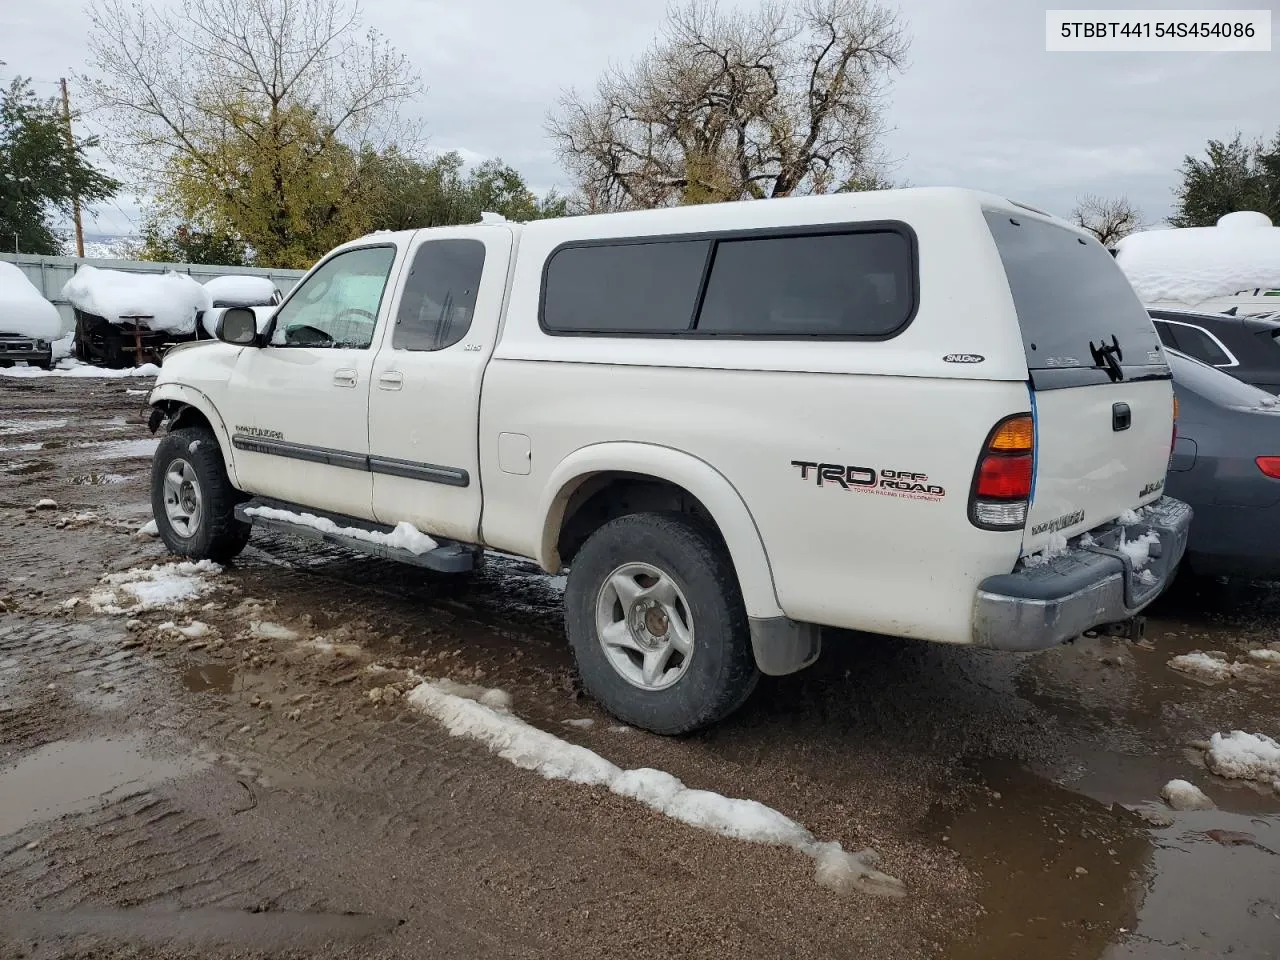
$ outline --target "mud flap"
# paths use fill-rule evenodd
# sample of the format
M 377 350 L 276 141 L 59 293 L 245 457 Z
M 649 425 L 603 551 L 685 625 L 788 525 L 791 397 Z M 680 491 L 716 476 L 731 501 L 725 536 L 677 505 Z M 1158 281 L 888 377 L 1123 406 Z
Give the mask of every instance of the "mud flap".
M 750 618 L 749 623 L 753 652 L 757 666 L 762 673 L 773 676 L 787 675 L 808 667 L 818 659 L 821 651 L 821 629 L 818 625 L 798 622 L 785 617 L 761 619 Z

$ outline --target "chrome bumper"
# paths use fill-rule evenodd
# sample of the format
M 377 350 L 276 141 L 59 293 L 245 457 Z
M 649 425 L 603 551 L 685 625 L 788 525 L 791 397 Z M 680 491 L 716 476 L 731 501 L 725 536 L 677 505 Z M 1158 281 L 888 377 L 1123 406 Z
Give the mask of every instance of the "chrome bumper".
M 1091 628 L 1132 618 L 1154 600 L 1173 579 L 1186 548 L 1193 511 L 1187 504 L 1166 496 L 1140 511 L 1139 523 L 1125 525 L 1116 521 L 1088 532 L 1089 541 L 1082 543 L 1083 536 L 1070 542 L 1067 552 L 1037 566 L 1028 566 L 1021 560 L 1013 573 L 989 577 L 980 584 L 974 606 L 972 637 L 973 645 L 1010 651 L 1040 650 L 1075 638 Z M 1151 557 L 1140 571 L 1119 547 L 1123 541 L 1134 541 L 1146 533 L 1156 533 L 1160 543 L 1151 545 Z

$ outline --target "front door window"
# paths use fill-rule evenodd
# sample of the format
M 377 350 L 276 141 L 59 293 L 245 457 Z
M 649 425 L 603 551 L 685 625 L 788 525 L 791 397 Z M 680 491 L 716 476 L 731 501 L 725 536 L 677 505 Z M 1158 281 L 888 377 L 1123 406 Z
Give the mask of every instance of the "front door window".
M 333 257 L 312 274 L 278 311 L 271 341 L 272 346 L 317 347 L 367 349 L 372 343 L 379 307 L 395 255 L 395 247 L 377 246 L 346 251 Z

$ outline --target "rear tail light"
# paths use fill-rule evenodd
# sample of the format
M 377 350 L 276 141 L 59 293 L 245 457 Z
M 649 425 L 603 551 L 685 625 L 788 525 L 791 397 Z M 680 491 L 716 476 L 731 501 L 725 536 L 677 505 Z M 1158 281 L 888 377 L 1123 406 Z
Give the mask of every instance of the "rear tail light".
M 1030 414 L 1018 414 L 1004 419 L 993 428 L 985 443 L 977 464 L 972 485 L 969 508 L 970 521 L 978 528 L 990 530 L 1013 530 L 1025 527 L 1033 482 L 1034 466 L 1034 422 Z
M 1179 403 L 1176 393 L 1173 398 L 1173 421 L 1171 442 L 1170 455 L 1170 463 L 1176 448 L 1177 436 L 1177 422 L 1179 414 Z
M 1280 479 L 1280 456 L 1258 456 L 1255 462 L 1263 474 L 1271 478 Z

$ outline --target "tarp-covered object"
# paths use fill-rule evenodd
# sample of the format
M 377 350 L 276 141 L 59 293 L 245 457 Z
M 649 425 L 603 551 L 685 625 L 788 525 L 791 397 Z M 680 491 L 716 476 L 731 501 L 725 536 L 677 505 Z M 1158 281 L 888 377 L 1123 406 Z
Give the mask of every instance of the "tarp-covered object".
M 82 312 L 98 316 L 115 325 L 127 325 L 136 315 L 148 329 L 179 335 L 191 335 L 196 330 L 196 313 L 210 308 L 210 295 L 203 285 L 188 276 L 172 272 L 161 274 L 144 274 L 102 269 L 83 264 L 63 287 L 63 296 Z
M 0 333 L 53 341 L 61 335 L 61 319 L 57 308 L 44 297 L 20 268 L 6 261 L 0 261 Z
M 211 299 L 211 306 L 234 307 L 246 307 L 272 304 L 279 291 L 274 282 L 268 277 L 244 275 L 225 275 L 212 278 L 203 284 Z
M 1256 288 L 1280 288 L 1280 230 L 1261 214 L 1243 211 L 1222 217 L 1218 226 L 1144 231 L 1129 235 L 1118 242 L 1116 259 L 1140 298 L 1146 304 L 1178 303 L 1192 307 L 1205 301 Z

